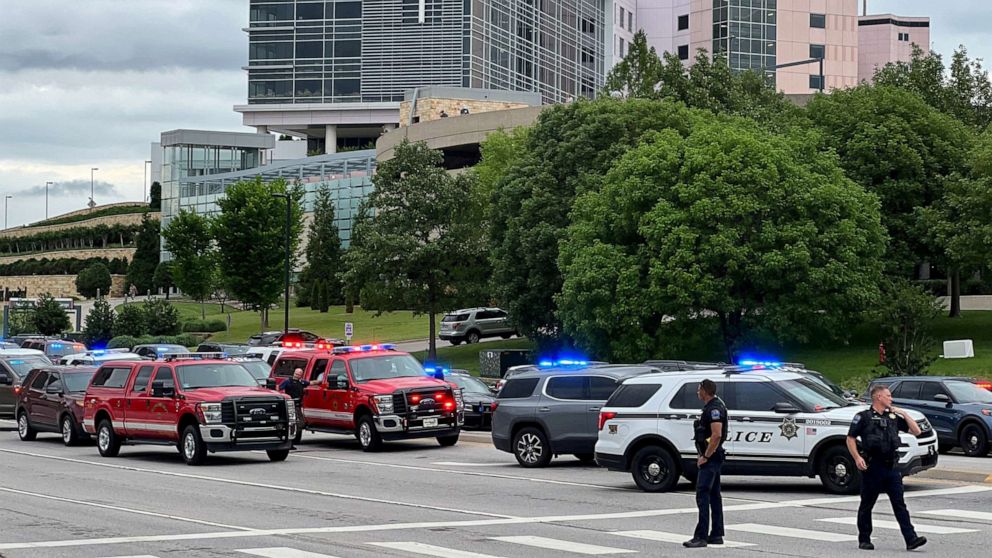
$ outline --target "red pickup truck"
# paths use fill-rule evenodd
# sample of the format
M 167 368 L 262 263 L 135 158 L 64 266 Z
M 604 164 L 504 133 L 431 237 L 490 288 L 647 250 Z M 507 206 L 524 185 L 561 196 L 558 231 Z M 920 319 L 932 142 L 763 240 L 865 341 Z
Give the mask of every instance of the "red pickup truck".
M 296 409 L 291 399 L 264 387 L 239 363 L 216 358 L 207 352 L 184 356 L 170 355 L 164 361 L 107 362 L 96 372 L 86 391 L 83 420 L 84 431 L 96 435 L 98 450 L 103 457 L 117 457 L 122 444 L 175 445 L 188 465 L 199 465 L 205 460 L 207 452 L 265 450 L 273 462 L 287 459 L 296 431 Z
M 462 394 L 456 386 L 427 374 L 421 364 L 413 357 L 387 344 L 355 347 L 338 347 L 323 351 L 288 351 L 281 354 L 273 366 L 272 377 L 279 384 L 291 377 L 296 367 L 304 370 L 303 379 L 311 383 L 304 389 L 301 430 L 355 435 L 364 451 L 375 451 L 381 447 L 383 440 L 435 437 L 442 446 L 451 446 L 457 443 L 464 420 Z

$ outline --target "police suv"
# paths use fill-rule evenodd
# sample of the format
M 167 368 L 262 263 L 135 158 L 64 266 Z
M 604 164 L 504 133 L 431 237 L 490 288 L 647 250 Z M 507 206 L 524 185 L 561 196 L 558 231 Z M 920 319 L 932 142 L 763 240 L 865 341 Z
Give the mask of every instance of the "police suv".
M 803 368 L 775 363 L 749 364 L 745 366 L 723 366 L 716 368 L 643 375 L 625 381 L 601 410 L 595 456 L 597 463 L 611 470 L 631 473 L 636 484 L 645 491 L 657 492 L 674 489 L 680 475 L 694 483 L 697 474 L 693 424 L 703 404 L 697 397 L 697 387 L 704 378 L 717 383 L 717 394 L 728 407 L 729 425 L 724 444 L 727 458 L 722 470 L 723 475 L 792 476 L 818 477 L 829 492 L 848 494 L 859 491 L 861 476 L 845 445 L 847 433 L 854 416 L 868 407 L 844 399 L 811 379 Z M 937 465 L 937 438 L 927 419 L 920 413 L 909 410 L 923 432 L 917 437 L 902 432 L 897 468 L 908 476 Z

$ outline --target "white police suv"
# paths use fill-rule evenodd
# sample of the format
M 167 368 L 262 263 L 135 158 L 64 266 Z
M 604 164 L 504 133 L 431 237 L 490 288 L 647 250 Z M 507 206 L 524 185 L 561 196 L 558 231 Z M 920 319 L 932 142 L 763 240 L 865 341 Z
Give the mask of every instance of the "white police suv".
M 796 367 L 767 363 L 748 366 L 728 366 L 699 370 L 644 375 L 626 380 L 601 409 L 595 456 L 597 463 L 613 471 L 631 472 L 635 483 L 645 491 L 666 491 L 674 488 L 680 475 L 694 483 L 697 474 L 693 427 L 702 406 L 696 392 L 701 380 L 710 379 L 717 383 L 717 394 L 728 407 L 729 424 L 724 446 L 727 456 L 722 475 L 819 477 L 828 492 L 849 494 L 859 491 L 861 476 L 846 448 L 846 436 L 853 417 L 868 406 L 848 401 L 808 377 L 807 371 Z M 937 438 L 927 419 L 920 413 L 909 410 L 923 431 L 918 438 L 902 432 L 897 468 L 908 476 L 937 465 Z

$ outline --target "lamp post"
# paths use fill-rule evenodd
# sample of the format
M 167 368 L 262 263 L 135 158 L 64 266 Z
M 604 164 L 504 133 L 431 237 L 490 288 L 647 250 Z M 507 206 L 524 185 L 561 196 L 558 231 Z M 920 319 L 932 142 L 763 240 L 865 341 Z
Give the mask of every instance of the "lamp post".
M 143 184 L 143 202 L 147 201 L 148 174 L 149 167 L 153 162 L 149 160 L 144 161 L 143 169 L 145 173 L 145 176 Z
M 50 181 L 46 181 L 45 192 L 45 217 L 47 221 L 49 214 L 48 198 L 49 190 L 49 186 L 54 185 L 54 182 Z
M 7 211 L 8 204 L 7 200 L 11 199 L 14 196 L 10 195 L 5 195 L 4 202 L 4 229 L 8 229 L 7 216 L 8 212 Z
M 95 205 L 94 192 L 94 175 L 95 171 L 100 170 L 97 168 L 91 168 L 91 195 L 90 202 L 89 206 L 91 211 Z
M 285 281 L 284 304 L 284 334 L 288 333 L 289 327 L 290 269 L 290 260 L 291 256 L 290 249 L 290 237 L 292 198 L 288 193 L 273 193 L 272 197 L 286 199 L 285 243 Z

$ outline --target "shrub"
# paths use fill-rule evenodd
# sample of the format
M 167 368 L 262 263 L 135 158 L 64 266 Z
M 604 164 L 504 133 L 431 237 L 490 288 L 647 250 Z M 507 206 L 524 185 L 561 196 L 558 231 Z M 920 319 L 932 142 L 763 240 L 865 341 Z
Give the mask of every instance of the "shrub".
M 105 299 L 101 298 L 95 302 L 93 307 L 88 314 L 85 321 L 84 334 L 85 343 L 90 347 L 103 347 L 113 336 L 115 324 L 115 314 L 113 309 Z
M 123 335 L 112 338 L 106 347 L 111 348 L 132 348 L 135 346 L 145 344 L 176 344 L 188 347 L 193 347 L 197 345 L 201 342 L 201 337 L 184 334 L 185 335 L 162 336 L 139 336 Z
M 892 376 L 925 374 L 928 367 L 937 357 L 937 342 L 931 335 L 931 323 L 942 314 L 944 310 L 934 297 L 908 281 L 897 279 L 889 282 L 883 286 L 882 304 L 878 311 L 878 317 L 882 327 L 882 341 L 885 347 L 886 359 L 883 365 Z
M 43 294 L 39 298 L 31 319 L 31 324 L 34 330 L 42 335 L 51 336 L 57 335 L 69 330 L 72 328 L 71 322 L 66 312 L 58 302 L 49 294 Z
M 131 335 L 119 335 L 112 338 L 107 344 L 107 348 L 110 349 L 124 348 L 129 349 L 139 344 L 139 337 Z
M 143 304 L 147 333 L 151 335 L 175 335 L 179 333 L 181 328 L 178 310 L 167 301 L 160 299 L 150 299 Z
M 117 307 L 117 314 L 114 331 L 115 336 L 138 336 L 143 335 L 147 332 L 146 315 L 141 305 L 133 304 L 125 304 Z
M 8 327 L 9 335 L 12 336 L 24 333 L 34 333 L 33 318 L 33 312 L 10 312 L 8 320 Z
M 75 282 L 77 291 L 82 295 L 88 298 L 96 298 L 100 292 L 105 295 L 109 293 L 111 287 L 112 281 L 110 272 L 107 266 L 102 263 L 95 263 L 80 271 Z
M 226 331 L 226 324 L 223 320 L 215 319 L 210 320 L 193 320 L 182 323 L 182 331 L 185 332 L 209 332 L 207 333 Z

